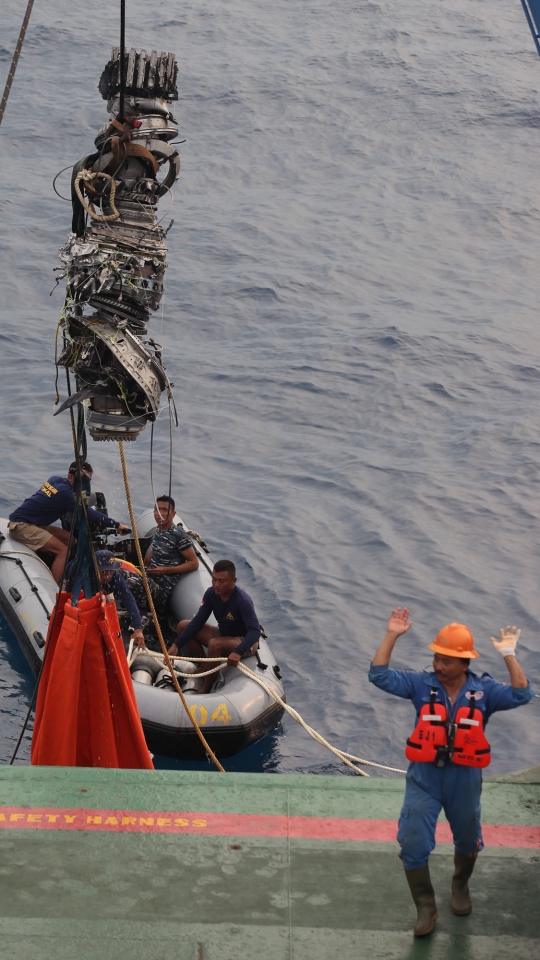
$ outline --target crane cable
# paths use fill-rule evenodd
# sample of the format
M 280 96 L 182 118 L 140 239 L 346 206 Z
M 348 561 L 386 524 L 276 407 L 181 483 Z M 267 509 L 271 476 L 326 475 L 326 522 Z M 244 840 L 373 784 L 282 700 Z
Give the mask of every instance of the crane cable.
M 15 73 L 20 55 L 30 17 L 32 11 L 34 0 L 29 0 L 19 35 L 7 80 L 5 86 L 4 91 L 0 105 L 0 124 L 3 118 Z
M 165 643 L 155 609 L 146 573 L 136 526 L 131 497 L 126 463 L 122 439 L 118 439 L 118 444 L 126 494 L 126 498 L 134 540 L 143 582 L 148 603 L 164 658 L 172 677 L 173 683 L 188 716 L 206 753 L 221 773 L 225 771 L 223 767 L 208 744 L 194 716 L 190 711 L 187 703 L 178 681 L 174 668 Z

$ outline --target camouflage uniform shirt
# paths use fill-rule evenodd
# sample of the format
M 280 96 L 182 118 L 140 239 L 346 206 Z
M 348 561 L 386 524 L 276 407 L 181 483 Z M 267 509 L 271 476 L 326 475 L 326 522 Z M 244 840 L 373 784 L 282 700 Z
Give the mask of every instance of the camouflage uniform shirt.
M 181 526 L 173 524 L 170 528 L 164 531 L 158 529 L 153 538 L 151 546 L 152 556 L 148 569 L 164 566 L 177 566 L 187 561 L 181 554 L 194 545 Z M 180 578 L 180 574 L 173 574 L 169 576 L 165 575 L 157 577 L 156 580 L 165 595 L 169 595 Z

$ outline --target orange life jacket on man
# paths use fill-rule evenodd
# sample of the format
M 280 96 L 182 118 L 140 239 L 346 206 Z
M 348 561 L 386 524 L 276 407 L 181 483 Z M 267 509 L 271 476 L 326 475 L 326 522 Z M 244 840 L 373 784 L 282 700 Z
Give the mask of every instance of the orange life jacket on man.
M 436 703 L 437 689 L 432 689 L 429 703 L 422 706 L 419 715 L 417 724 L 407 742 L 405 754 L 409 760 L 419 762 L 434 762 L 437 755 L 438 748 L 446 746 L 448 742 L 447 723 L 447 712 L 444 704 Z
M 448 760 L 458 765 L 484 768 L 490 763 L 490 746 L 485 736 L 482 712 L 475 707 L 475 695 L 471 690 L 470 706 L 459 708 L 454 722 L 448 720 L 446 706 L 436 702 L 437 688 L 431 690 L 429 703 L 422 706 L 416 726 L 407 742 L 405 751 L 407 759 L 416 762 L 428 762 L 440 767 L 444 766 Z
M 482 712 L 475 707 L 474 691 L 471 691 L 470 700 L 470 708 L 462 707 L 458 709 L 455 720 L 455 730 L 453 744 L 453 754 L 451 758 L 454 764 L 481 768 L 487 767 L 491 759 L 490 747 L 484 732 L 484 721 Z

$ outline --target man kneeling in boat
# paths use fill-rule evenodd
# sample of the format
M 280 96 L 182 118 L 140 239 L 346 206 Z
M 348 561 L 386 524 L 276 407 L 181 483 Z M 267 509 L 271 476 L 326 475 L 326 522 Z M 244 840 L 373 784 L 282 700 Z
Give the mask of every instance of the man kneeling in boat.
M 200 609 L 191 621 L 183 620 L 177 625 L 178 641 L 169 647 L 169 655 L 177 655 L 179 646 L 186 646 L 192 656 L 211 657 L 227 657 L 227 666 L 236 666 L 242 658 L 256 654 L 261 629 L 252 600 L 248 594 L 236 586 L 236 572 L 234 564 L 229 560 L 218 560 L 214 566 L 212 576 L 212 586 L 205 592 Z M 204 694 L 209 692 L 216 678 L 214 673 L 204 678 L 203 685 L 199 693 Z M 206 623 L 212 613 L 216 617 L 218 627 Z M 205 669 L 204 665 L 200 664 L 202 673 Z
M 160 615 L 164 614 L 169 597 L 181 576 L 197 569 L 199 562 L 191 540 L 180 525 L 174 524 L 175 502 L 171 497 L 164 495 L 157 498 L 154 513 L 154 518 L 158 528 L 144 560 L 150 591 L 156 612 Z M 147 600 L 142 577 L 136 573 L 127 575 L 127 583 L 140 610 L 148 611 Z
M 145 644 L 141 616 L 134 598 L 122 574 L 122 562 L 109 550 L 104 549 L 95 551 L 95 557 L 98 569 L 100 582 L 103 593 L 113 596 L 118 606 L 127 612 L 130 619 L 130 625 L 133 631 L 132 638 L 137 647 L 144 648 Z M 71 591 L 72 587 L 72 574 L 74 566 L 74 560 L 67 567 L 66 588 Z
M 37 551 L 42 550 L 56 555 L 50 571 L 59 585 L 66 560 L 70 535 L 68 531 L 52 525 L 67 513 L 73 514 L 76 504 L 72 489 L 75 479 L 75 471 L 71 465 L 67 478 L 56 476 L 50 477 L 37 492 L 23 502 L 9 517 L 8 527 L 11 538 Z M 101 527 L 116 527 L 120 535 L 127 533 L 130 528 L 90 507 L 86 507 L 88 519 Z

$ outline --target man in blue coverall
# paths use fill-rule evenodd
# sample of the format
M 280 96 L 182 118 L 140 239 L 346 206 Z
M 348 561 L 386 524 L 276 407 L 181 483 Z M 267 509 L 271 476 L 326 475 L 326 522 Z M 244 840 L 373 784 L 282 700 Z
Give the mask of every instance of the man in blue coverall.
M 431 932 L 437 918 L 437 909 L 429 872 L 428 859 L 435 846 L 435 831 L 438 815 L 443 807 L 451 828 L 455 844 L 451 904 L 454 915 L 467 916 L 472 910 L 468 887 L 477 854 L 483 847 L 480 817 L 480 797 L 482 786 L 482 771 L 478 767 L 457 764 L 447 757 L 441 766 L 426 762 L 411 762 L 407 772 L 405 796 L 398 827 L 398 840 L 406 876 L 418 913 L 414 936 L 423 936 Z M 479 677 L 469 669 L 470 659 L 478 657 L 470 631 L 463 625 L 453 623 L 443 628 L 429 648 L 434 651 L 433 672 L 402 671 L 389 669 L 389 662 L 397 639 L 410 629 L 409 609 L 399 608 L 392 611 L 385 636 L 373 659 L 368 679 L 384 691 L 412 701 L 418 713 L 431 702 L 444 705 L 448 721 L 454 721 L 458 710 L 463 707 L 469 708 L 472 695 L 474 706 L 482 713 L 484 726 L 492 713 L 528 704 L 532 696 L 530 685 L 516 658 L 516 647 L 521 631 L 512 626 L 500 631 L 500 640 L 491 637 L 494 647 L 503 657 L 510 676 L 510 685 L 499 683 L 486 673 Z

